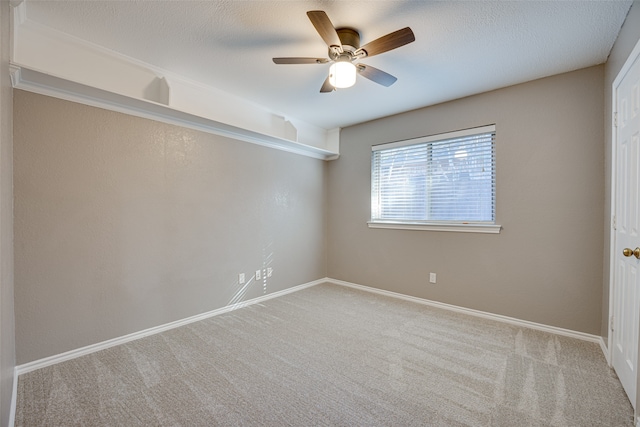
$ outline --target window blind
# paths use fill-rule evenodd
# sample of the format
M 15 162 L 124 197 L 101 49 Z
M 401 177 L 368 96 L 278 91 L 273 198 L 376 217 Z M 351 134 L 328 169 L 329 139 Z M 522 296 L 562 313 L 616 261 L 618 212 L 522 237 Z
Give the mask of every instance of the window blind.
M 428 223 L 438 222 L 453 223 L 495 223 L 495 125 L 380 145 L 372 147 L 371 204 L 371 222 Z

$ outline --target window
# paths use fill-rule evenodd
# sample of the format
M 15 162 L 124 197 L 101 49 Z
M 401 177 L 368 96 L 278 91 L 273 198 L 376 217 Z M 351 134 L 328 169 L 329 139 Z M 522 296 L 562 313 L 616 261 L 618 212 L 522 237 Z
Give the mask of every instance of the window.
M 495 125 L 380 145 L 372 147 L 371 214 L 370 226 L 376 228 L 420 228 L 462 231 L 499 232 L 500 226 L 495 225 Z

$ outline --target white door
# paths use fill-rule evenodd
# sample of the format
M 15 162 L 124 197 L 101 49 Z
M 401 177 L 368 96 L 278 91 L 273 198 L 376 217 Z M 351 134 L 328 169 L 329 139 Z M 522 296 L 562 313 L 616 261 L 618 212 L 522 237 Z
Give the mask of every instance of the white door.
M 640 147 L 640 57 L 636 56 L 635 60 L 622 78 L 619 85 L 615 88 L 617 119 L 617 129 L 614 141 L 616 161 L 615 170 L 615 226 L 614 261 L 613 330 L 612 364 L 634 408 L 636 403 L 636 390 L 638 359 L 638 337 L 640 322 L 640 199 L 639 191 Z

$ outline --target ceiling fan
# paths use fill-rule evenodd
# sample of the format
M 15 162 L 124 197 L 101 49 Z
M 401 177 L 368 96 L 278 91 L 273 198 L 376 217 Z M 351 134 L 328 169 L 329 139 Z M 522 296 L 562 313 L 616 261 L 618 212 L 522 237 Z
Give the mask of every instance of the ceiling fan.
M 319 64 L 332 63 L 329 74 L 319 92 L 324 93 L 332 92 L 337 88 L 351 87 L 355 82 L 357 73 L 370 80 L 386 87 L 390 86 L 398 79 L 383 71 L 361 63 L 354 64 L 355 61 L 389 51 L 415 41 L 415 36 L 411 29 L 407 27 L 385 35 L 360 47 L 360 35 L 357 30 L 350 28 L 335 28 L 324 11 L 308 11 L 307 14 L 311 22 L 328 47 L 328 58 L 291 57 L 273 58 L 273 62 L 277 64 Z

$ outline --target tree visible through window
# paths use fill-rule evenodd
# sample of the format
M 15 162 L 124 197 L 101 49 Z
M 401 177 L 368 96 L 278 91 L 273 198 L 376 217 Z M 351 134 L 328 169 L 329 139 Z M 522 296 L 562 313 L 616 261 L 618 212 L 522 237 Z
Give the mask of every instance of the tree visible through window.
M 374 146 L 372 157 L 372 222 L 425 223 L 495 223 L 495 125 L 478 128 L 434 136 Z

